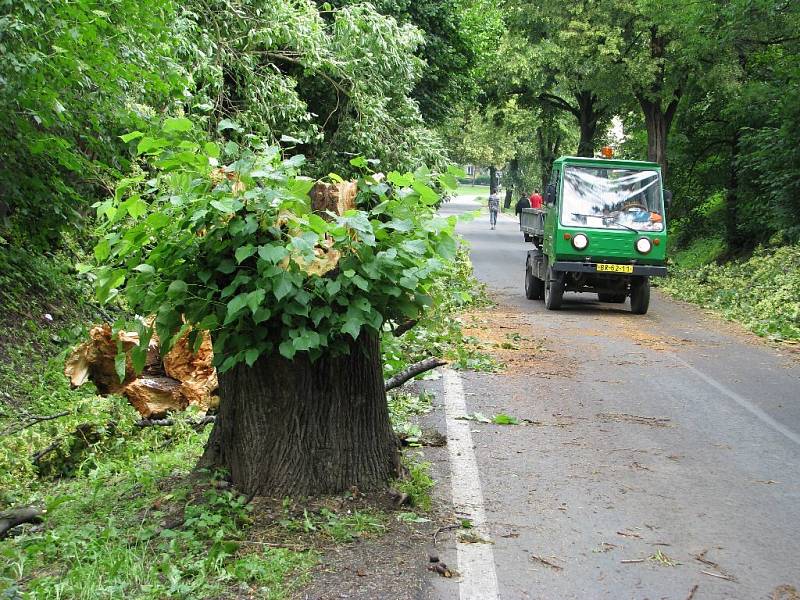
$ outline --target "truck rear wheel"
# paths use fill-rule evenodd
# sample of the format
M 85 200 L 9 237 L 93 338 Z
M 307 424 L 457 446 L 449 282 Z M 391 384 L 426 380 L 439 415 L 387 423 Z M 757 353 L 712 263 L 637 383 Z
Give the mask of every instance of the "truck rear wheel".
M 541 299 L 543 295 L 544 282 L 533 275 L 529 261 L 526 265 L 525 282 L 525 290 L 526 298 L 533 300 Z
M 636 277 L 631 282 L 631 290 L 630 294 L 631 302 L 631 312 L 634 314 L 646 314 L 648 310 L 650 298 L 650 283 L 648 277 Z
M 561 306 L 563 297 L 564 289 L 565 276 L 564 272 L 556 272 L 550 266 L 547 271 L 547 279 L 544 283 L 544 299 L 545 307 L 549 310 L 558 310 Z

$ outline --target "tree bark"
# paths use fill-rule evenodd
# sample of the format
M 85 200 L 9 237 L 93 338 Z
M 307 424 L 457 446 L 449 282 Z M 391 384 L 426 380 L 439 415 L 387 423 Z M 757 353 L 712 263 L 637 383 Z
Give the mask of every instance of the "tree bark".
M 391 429 L 381 369 L 379 338 L 362 333 L 358 340 L 350 344 L 350 354 L 341 356 L 323 356 L 312 364 L 305 354 L 298 354 L 292 361 L 275 354 L 260 358 L 251 368 L 241 363 L 219 377 L 221 402 L 219 412 L 199 467 L 227 469 L 235 487 L 246 495 L 311 495 L 335 493 L 355 487 L 361 490 L 379 489 L 400 470 L 397 440 Z
M 665 55 L 668 39 L 658 31 L 655 25 L 650 28 L 650 50 L 651 58 L 659 64 L 656 76 L 647 88 L 639 91 L 635 94 L 643 111 L 648 135 L 648 160 L 660 164 L 662 171 L 662 181 L 666 180 L 668 168 L 666 145 L 668 134 L 682 94 L 681 84 L 676 88 L 672 94 L 667 96 L 670 100 L 665 109 L 662 105 L 662 100 L 666 77 L 666 65 Z M 682 79 L 685 80 L 685 74 Z
M 680 99 L 679 95 L 670 102 L 666 110 L 662 109 L 661 102 L 651 100 L 642 95 L 638 95 L 639 102 L 645 117 L 645 121 L 648 137 L 648 161 L 660 163 L 662 171 L 662 180 L 666 179 L 668 167 L 667 154 L 667 138 Z
M 578 107 L 578 116 L 580 135 L 577 153 L 582 157 L 594 157 L 594 143 L 598 122 L 602 114 L 602 110 L 596 110 L 597 98 L 594 94 L 588 91 L 582 91 L 575 94 Z

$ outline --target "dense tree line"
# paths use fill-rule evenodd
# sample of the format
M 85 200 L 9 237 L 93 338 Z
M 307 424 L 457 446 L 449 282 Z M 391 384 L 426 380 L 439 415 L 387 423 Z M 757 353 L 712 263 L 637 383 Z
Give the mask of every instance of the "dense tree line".
M 0 242 L 45 248 L 53 244 L 68 225 L 71 231 L 85 223 L 92 203 L 113 191 L 113 181 L 130 170 L 135 162 L 132 146 L 119 137 L 129 131 L 146 131 L 167 116 L 187 116 L 202 123 L 213 138 L 241 143 L 248 135 L 260 135 L 292 152 L 306 155 L 309 175 L 322 176 L 334 170 L 346 177 L 352 170 L 349 159 L 358 154 L 380 160 L 384 169 L 412 169 L 443 164 L 444 147 L 431 126 L 447 117 L 459 89 L 466 84 L 473 53 L 460 33 L 456 3 L 420 2 L 387 2 L 376 5 L 341 2 L 339 7 L 311 1 L 287 2 L 279 0 L 113 0 L 46 1 L 10 0 L 0 7 L 0 108 L 5 116 L 0 127 Z
M 503 23 L 493 34 L 494 54 L 483 58 L 488 67 L 476 73 L 483 93 L 467 120 L 468 136 L 454 145 L 464 160 L 506 168 L 508 184 L 528 190 L 547 176 L 550 162 L 559 154 L 594 155 L 601 144 L 608 142 L 609 123 L 617 116 L 624 126 L 625 141 L 614 140 L 619 156 L 659 162 L 677 198 L 672 208 L 673 231 L 683 245 L 700 236 L 719 238 L 730 255 L 764 242 L 797 240 L 800 235 L 800 206 L 798 202 L 798 107 L 800 103 L 800 5 L 780 0 L 653 3 L 648 0 L 590 0 L 574 3 L 510 0 L 481 10 Z M 520 120 L 530 123 L 521 132 Z

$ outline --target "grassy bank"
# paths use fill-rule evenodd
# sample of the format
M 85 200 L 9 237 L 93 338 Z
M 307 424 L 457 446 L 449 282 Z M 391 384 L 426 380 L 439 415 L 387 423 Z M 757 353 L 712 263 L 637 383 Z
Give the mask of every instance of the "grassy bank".
M 137 427 L 138 415 L 121 396 L 100 397 L 91 385 L 72 390 L 63 374 L 64 360 L 71 346 L 85 339 L 89 325 L 113 317 L 93 304 L 89 282 L 77 278 L 72 267 L 76 257 L 61 254 L 50 256 L 0 254 L 0 297 L 3 307 L 0 325 L 0 509 L 31 505 L 47 508 L 43 524 L 22 526 L 0 543 L 0 598 L 169 598 L 234 597 L 285 598 L 310 578 L 315 564 L 329 544 L 344 544 L 383 533 L 393 521 L 385 510 L 359 506 L 346 514 L 289 503 L 276 518 L 256 509 L 212 474 L 193 471 L 210 430 L 198 431 L 185 421 L 172 427 Z M 488 301 L 473 275 L 465 248 L 430 292 L 436 301 L 417 326 L 402 336 L 385 335 L 384 358 L 387 376 L 424 357 L 443 356 L 459 368 L 493 369 L 496 363 L 465 340 L 457 312 Z M 413 448 L 404 458 L 411 477 L 393 484 L 412 501 L 397 518 L 413 524 L 430 505 L 428 466 Z M 395 429 L 411 440 L 419 434 L 416 416 L 430 409 L 430 400 L 398 394 L 389 403 Z M 305 539 L 303 549 L 284 541 L 296 538 L 300 530 L 317 538 Z M 193 415 L 178 415 L 178 422 Z
M 738 322 L 757 334 L 774 340 L 794 342 L 800 341 L 800 246 L 786 246 L 777 248 L 759 249 L 748 259 L 733 261 L 720 265 L 713 261 L 719 254 L 719 244 L 712 242 L 694 246 L 676 254 L 670 269 L 671 274 L 659 287 L 676 298 L 694 303 L 718 313 L 727 319 Z

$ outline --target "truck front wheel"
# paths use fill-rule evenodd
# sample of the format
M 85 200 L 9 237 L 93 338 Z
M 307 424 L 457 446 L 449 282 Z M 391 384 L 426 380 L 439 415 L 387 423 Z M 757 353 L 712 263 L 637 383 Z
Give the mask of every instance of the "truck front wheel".
M 565 276 L 564 272 L 556 272 L 550 266 L 547 271 L 547 279 L 544 283 L 544 301 L 545 307 L 549 310 L 557 310 L 561 307 L 564 292 Z
M 631 312 L 634 314 L 646 314 L 648 310 L 650 298 L 650 283 L 648 277 L 638 277 L 632 278 L 630 295 L 631 301 Z

